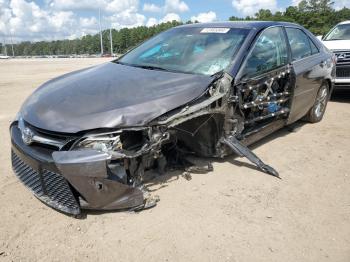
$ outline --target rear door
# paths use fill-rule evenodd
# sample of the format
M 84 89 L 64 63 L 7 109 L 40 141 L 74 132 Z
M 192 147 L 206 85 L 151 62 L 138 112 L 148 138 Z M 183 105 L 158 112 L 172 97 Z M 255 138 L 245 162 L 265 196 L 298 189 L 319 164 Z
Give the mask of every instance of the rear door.
M 293 100 L 289 117 L 288 124 L 296 121 L 306 115 L 314 103 L 317 92 L 322 83 L 325 73 L 326 63 L 323 59 L 323 57 L 318 48 L 310 37 L 302 30 L 296 27 L 285 27 L 291 52 L 292 65 L 296 76 L 296 80 L 293 97 Z

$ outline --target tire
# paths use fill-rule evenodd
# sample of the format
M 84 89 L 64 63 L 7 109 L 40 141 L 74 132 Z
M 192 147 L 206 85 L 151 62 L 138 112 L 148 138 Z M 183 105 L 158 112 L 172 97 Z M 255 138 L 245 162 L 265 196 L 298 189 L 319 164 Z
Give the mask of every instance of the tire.
M 324 115 L 327 105 L 329 98 L 329 89 L 328 84 L 323 84 L 320 88 L 317 94 L 314 104 L 308 113 L 305 118 L 305 120 L 311 123 L 316 123 L 321 121 Z

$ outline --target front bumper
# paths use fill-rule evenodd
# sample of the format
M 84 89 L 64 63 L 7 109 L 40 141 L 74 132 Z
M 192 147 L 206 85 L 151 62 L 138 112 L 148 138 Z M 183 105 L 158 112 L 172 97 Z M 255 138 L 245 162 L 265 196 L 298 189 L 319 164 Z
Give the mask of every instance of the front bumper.
M 336 89 L 350 89 L 350 77 L 348 78 L 335 78 L 334 87 Z M 350 68 L 349 69 L 350 71 Z
M 24 143 L 21 136 L 21 130 L 14 124 L 10 127 L 12 147 L 12 166 L 16 175 L 23 183 L 27 187 L 31 190 L 36 197 L 48 205 L 62 212 L 74 215 L 80 214 L 82 209 L 111 210 L 143 207 L 145 201 L 142 192 L 139 188 L 130 186 L 120 182 L 116 176 L 109 171 L 108 163 L 110 161 L 107 155 L 94 150 L 82 151 L 57 151 L 33 144 L 29 146 Z M 119 167 L 118 172 L 125 172 L 124 167 Z
M 350 51 L 348 50 L 333 50 L 334 53 L 337 57 L 336 70 L 335 89 L 349 89 L 350 87 Z

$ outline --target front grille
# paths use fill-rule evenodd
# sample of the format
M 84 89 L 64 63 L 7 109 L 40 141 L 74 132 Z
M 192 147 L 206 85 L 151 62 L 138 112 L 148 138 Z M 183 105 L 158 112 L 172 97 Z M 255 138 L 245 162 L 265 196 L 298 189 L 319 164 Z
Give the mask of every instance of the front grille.
M 67 213 L 76 215 L 80 213 L 80 208 L 78 203 L 72 192 L 68 183 L 64 177 L 59 174 L 43 169 L 39 172 L 35 170 L 25 163 L 16 153 L 12 151 L 12 164 L 14 171 L 16 175 L 34 194 L 37 197 L 42 201 L 56 209 Z
M 66 134 L 54 132 L 49 131 L 38 128 L 29 124 L 29 123 L 22 119 L 20 119 L 19 122 L 18 127 L 21 129 L 27 128 L 31 131 L 33 135 L 31 139 L 33 144 L 36 146 L 56 150 L 61 150 L 63 147 L 68 146 L 76 139 L 77 139 L 77 136 L 70 134 Z M 23 132 L 22 130 L 22 134 L 23 136 Z
M 33 193 L 39 197 L 44 196 L 41 180 L 39 173 L 34 170 L 29 166 L 22 161 L 13 151 L 12 154 L 12 165 L 15 173 L 22 183 L 28 187 Z
M 65 178 L 64 178 L 60 175 L 50 171 L 44 169 L 42 173 L 43 176 L 43 180 L 46 187 L 46 193 L 50 199 L 62 205 L 71 209 L 79 209 L 79 207 L 75 198 L 73 195 L 71 190 Z
M 348 67 L 341 67 L 337 66 L 336 71 L 336 77 L 341 78 L 350 78 L 350 66 Z
M 348 51 L 334 51 L 334 53 L 337 57 L 337 66 L 349 66 L 350 64 L 350 51 L 346 50 Z

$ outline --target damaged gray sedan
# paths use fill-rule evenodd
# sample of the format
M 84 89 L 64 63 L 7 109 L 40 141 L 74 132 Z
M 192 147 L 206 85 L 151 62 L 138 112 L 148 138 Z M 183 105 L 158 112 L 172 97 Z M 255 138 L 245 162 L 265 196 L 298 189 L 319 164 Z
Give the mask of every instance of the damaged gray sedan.
M 302 118 L 314 123 L 321 120 L 333 87 L 335 71 L 335 58 L 311 33 L 296 24 L 271 22 L 228 22 L 220 23 L 186 25 L 171 29 L 152 38 L 117 60 L 67 74 L 49 81 L 37 89 L 25 102 L 10 128 L 12 143 L 12 166 L 17 177 L 42 201 L 58 210 L 75 215 L 81 214 L 81 209 L 113 210 L 122 209 L 140 210 L 155 205 L 156 199 L 151 197 L 143 185 L 147 171 L 154 170 L 161 174 L 170 168 L 191 164 L 186 160 L 186 156 L 216 157 L 221 158 L 233 153 L 246 157 L 263 172 L 278 177 L 278 172 L 248 149 L 248 145 L 277 130 Z

